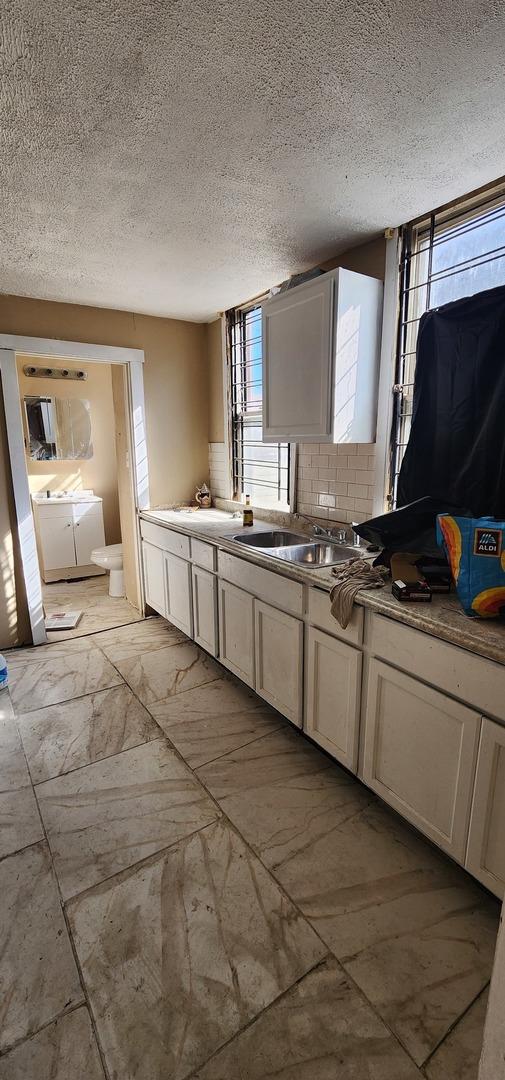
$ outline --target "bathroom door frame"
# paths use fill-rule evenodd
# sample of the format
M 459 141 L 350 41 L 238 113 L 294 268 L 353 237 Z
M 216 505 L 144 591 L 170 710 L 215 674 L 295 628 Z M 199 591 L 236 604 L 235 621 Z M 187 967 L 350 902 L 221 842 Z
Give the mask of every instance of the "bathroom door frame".
M 129 423 L 132 454 L 131 483 L 136 516 L 136 544 L 135 557 L 138 591 L 143 611 L 145 607 L 144 585 L 141 564 L 140 511 L 149 507 L 149 483 L 147 457 L 143 374 L 144 350 L 18 335 L 0 334 L 0 377 L 2 386 L 17 528 L 33 645 L 45 644 L 48 640 L 44 620 L 41 580 L 28 478 L 20 395 L 16 361 L 17 354 L 42 357 L 48 359 L 71 359 L 83 363 L 102 363 L 123 365 L 126 373 L 126 407 Z

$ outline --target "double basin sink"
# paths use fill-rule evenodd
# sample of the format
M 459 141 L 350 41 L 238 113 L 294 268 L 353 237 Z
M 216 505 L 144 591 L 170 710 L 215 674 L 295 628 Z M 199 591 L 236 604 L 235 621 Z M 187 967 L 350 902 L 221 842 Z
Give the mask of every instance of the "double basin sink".
M 239 534 L 232 537 L 236 541 L 278 559 L 309 568 L 320 568 L 332 566 L 356 556 L 356 548 L 340 543 L 318 538 L 309 538 L 305 535 L 283 530 L 273 530 L 249 535 Z

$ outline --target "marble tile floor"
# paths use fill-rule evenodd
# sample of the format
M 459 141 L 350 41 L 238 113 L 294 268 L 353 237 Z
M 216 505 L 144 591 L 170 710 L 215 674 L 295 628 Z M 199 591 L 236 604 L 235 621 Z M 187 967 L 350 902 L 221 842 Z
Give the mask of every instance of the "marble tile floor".
M 48 632 L 49 643 L 77 638 L 141 620 L 142 616 L 129 602 L 126 598 L 115 598 L 108 596 L 109 576 L 106 574 L 82 579 L 44 584 L 42 588 L 44 609 L 47 616 L 65 610 L 82 610 L 82 616 L 74 630 Z
M 476 1080 L 499 911 L 497 902 L 247 688 L 160 617 L 9 655 L 10 692 L 0 694 L 0 1080 L 300 1080 Z

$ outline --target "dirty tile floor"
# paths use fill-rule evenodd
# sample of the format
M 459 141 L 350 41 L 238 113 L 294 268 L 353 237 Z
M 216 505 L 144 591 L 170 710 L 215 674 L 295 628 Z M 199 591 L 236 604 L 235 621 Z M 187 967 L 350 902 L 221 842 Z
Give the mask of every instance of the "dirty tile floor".
M 475 1080 L 498 922 L 498 903 L 262 701 L 161 617 L 9 654 L 10 692 L 0 694 L 0 1080 L 267 1080 Z
M 105 574 L 82 579 L 45 584 L 42 588 L 44 609 L 46 616 L 62 611 L 81 610 L 83 615 L 74 629 L 65 631 L 60 630 L 48 632 L 48 641 L 55 642 L 81 637 L 104 630 L 133 622 L 142 618 L 140 614 L 128 601 L 125 597 L 114 598 L 109 596 L 109 575 Z

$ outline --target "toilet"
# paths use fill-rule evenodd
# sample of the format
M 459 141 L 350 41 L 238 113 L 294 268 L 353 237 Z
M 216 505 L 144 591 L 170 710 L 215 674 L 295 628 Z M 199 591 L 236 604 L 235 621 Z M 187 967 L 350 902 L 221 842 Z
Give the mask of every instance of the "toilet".
M 91 553 L 91 562 L 105 569 L 110 574 L 109 593 L 110 597 L 124 597 L 123 551 L 122 544 L 115 544 L 94 549 Z

